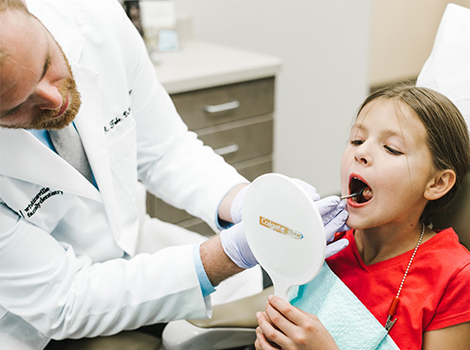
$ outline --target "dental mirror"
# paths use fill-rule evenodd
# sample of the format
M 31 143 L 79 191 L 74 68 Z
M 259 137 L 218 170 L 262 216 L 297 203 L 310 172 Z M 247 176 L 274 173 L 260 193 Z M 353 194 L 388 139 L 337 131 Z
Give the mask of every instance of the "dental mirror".
M 246 195 L 242 213 L 244 229 L 249 246 L 259 263 L 272 279 L 274 287 L 275 295 L 287 300 L 290 286 L 307 284 L 319 273 L 323 265 L 325 257 L 326 241 L 324 229 L 321 217 L 313 201 L 302 188 L 288 177 L 278 174 L 267 174 L 261 176 L 253 181 Z

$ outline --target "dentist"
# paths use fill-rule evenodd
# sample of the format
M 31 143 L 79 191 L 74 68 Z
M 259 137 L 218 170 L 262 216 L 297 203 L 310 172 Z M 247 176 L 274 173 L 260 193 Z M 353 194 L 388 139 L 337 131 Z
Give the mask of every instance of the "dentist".
M 149 232 L 148 218 L 140 220 L 136 200 L 137 184 L 139 179 L 150 192 L 204 220 L 217 231 L 239 221 L 247 181 L 188 130 L 178 115 L 169 97 L 157 80 L 142 40 L 116 0 L 27 0 L 27 6 L 20 0 L 0 0 L 0 349 L 44 349 L 50 340 L 89 338 L 113 334 L 151 324 L 184 318 L 204 318 L 210 315 L 210 294 L 222 280 L 256 264 L 246 242 L 241 224 L 236 225 L 200 245 L 190 244 L 150 250 L 157 236 Z M 328 198 L 317 202 L 329 231 L 334 232 L 344 224 L 347 214 L 337 198 Z M 320 199 L 312 187 L 304 184 L 315 200 Z

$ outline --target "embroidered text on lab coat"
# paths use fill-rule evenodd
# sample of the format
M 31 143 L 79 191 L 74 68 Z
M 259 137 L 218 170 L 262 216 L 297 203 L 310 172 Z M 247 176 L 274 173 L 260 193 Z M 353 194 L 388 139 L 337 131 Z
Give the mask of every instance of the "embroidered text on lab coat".
M 122 117 L 117 117 L 113 119 L 110 121 L 108 126 L 104 126 L 104 130 L 106 134 L 108 132 L 111 130 L 119 123 L 125 119 L 129 116 L 131 110 L 130 107 L 127 110 L 122 113 Z
M 131 111 L 130 105 L 122 114 L 122 117 L 117 117 L 113 119 L 109 122 L 108 126 L 105 125 L 104 128 L 104 132 L 106 133 L 113 129 L 116 125 L 128 117 Z M 131 90 L 128 93 L 130 97 L 132 94 L 132 90 Z
M 19 211 L 22 216 L 24 217 L 28 217 L 28 218 L 34 215 L 41 206 L 41 204 L 51 197 L 57 195 L 63 195 L 63 191 L 59 190 L 51 191 L 49 187 L 45 187 L 41 189 L 31 201 L 27 207 L 22 210 Z

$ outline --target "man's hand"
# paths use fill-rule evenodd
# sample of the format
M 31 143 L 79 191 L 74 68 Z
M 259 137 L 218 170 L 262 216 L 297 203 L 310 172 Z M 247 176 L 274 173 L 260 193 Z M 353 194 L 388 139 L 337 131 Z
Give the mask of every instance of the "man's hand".
M 327 244 L 326 251 L 326 258 L 327 258 L 337 253 L 346 247 L 350 242 L 346 239 L 341 239 L 335 242 L 331 243 L 334 239 L 335 233 L 349 230 L 349 227 L 345 224 L 348 217 L 348 213 L 346 210 L 346 203 L 336 196 L 330 196 L 314 202 L 321 216 L 325 230 Z
M 249 246 L 244 232 L 242 223 L 238 223 L 230 228 L 221 232 L 220 237 L 223 249 L 229 258 L 238 266 L 244 269 L 254 267 L 258 263 L 251 250 Z

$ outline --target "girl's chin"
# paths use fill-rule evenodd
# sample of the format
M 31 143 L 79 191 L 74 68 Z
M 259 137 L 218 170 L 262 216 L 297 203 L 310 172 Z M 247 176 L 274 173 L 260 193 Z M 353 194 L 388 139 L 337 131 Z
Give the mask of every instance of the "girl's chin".
M 368 225 L 362 220 L 360 220 L 353 218 L 350 217 L 346 222 L 347 226 L 355 230 L 365 229 L 370 227 L 370 225 Z

